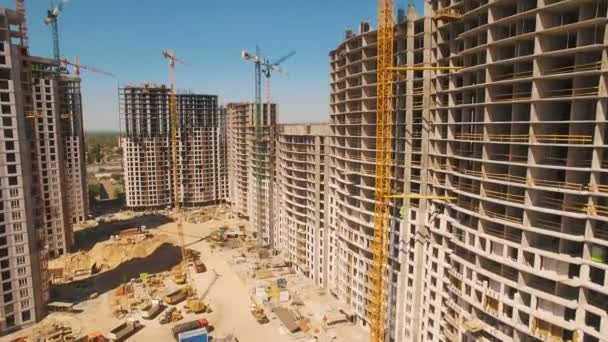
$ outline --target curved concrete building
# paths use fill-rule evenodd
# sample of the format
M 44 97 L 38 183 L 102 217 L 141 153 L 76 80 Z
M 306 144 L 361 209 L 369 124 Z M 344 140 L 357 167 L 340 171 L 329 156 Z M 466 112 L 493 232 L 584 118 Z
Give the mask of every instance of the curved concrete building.
M 450 75 L 446 72 L 437 72 L 432 79 L 436 102 L 431 105 L 431 143 L 428 167 L 430 194 L 449 195 L 458 198 L 447 205 L 433 204 L 439 215 L 426 222 L 430 247 L 424 249 L 428 268 L 439 273 L 425 279 L 423 297 L 442 299 L 425 305 L 421 310 L 441 312 L 442 320 L 428 319 L 417 327 L 417 340 L 439 340 L 438 334 L 450 340 L 551 341 L 600 341 L 608 336 L 608 277 L 607 137 L 606 46 L 607 1 L 432 1 L 431 12 L 437 27 L 432 31 L 434 63 L 444 66 L 460 66 L 464 69 Z
M 312 280 L 318 287 L 327 287 L 328 272 L 332 272 L 328 252 L 335 247 L 329 244 L 327 222 L 327 213 L 329 209 L 327 205 L 326 189 L 329 181 L 327 174 L 329 167 L 328 157 L 329 153 L 328 141 L 329 129 L 328 124 L 285 124 L 279 126 L 277 137 L 277 196 L 279 204 L 275 207 L 278 212 L 276 226 L 275 248 L 281 252 L 286 260 L 291 261 L 294 269 Z
M 373 300 L 367 273 L 372 261 L 371 248 L 374 224 L 376 140 L 376 70 L 377 32 L 365 21 L 360 26 L 357 35 L 350 30 L 346 32 L 345 41 L 330 53 L 331 73 L 330 120 L 331 134 L 330 143 L 331 157 L 329 200 L 329 221 L 330 231 L 329 242 L 335 249 L 330 255 L 335 272 L 330 272 L 329 289 L 349 306 L 356 322 L 364 327 L 367 323 L 369 301 Z M 429 99 L 423 95 L 422 72 L 414 78 L 400 78 L 396 80 L 395 93 L 395 108 L 393 124 L 393 153 L 392 186 L 395 193 L 404 193 L 406 189 L 419 186 L 419 176 L 412 184 L 405 184 L 406 172 L 411 172 L 406 166 L 413 160 L 420 162 L 419 154 L 421 133 L 412 126 L 411 122 L 421 123 L 423 102 Z M 390 338 L 394 339 L 398 312 L 398 289 L 414 281 L 404 275 L 413 271 L 404 266 L 410 260 L 402 260 L 400 244 L 402 232 L 400 207 L 402 200 L 395 200 L 392 204 L 390 219 L 389 288 L 387 301 Z M 410 6 L 407 12 L 399 11 L 395 37 L 395 65 L 423 63 L 423 57 L 414 52 L 424 50 L 425 42 L 424 32 L 428 19 L 418 17 L 414 8 Z M 412 137 L 418 140 L 412 145 Z

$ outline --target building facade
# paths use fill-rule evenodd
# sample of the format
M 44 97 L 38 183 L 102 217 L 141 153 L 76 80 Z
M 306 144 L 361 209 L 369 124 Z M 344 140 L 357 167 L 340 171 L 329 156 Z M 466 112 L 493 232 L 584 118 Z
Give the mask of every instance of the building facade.
M 71 250 L 73 245 L 72 225 L 86 219 L 87 214 L 82 113 L 80 97 L 80 79 L 60 68 L 54 60 L 29 55 L 25 37 L 23 13 L 3 8 L 0 11 L 0 106 L 1 125 L 0 170 L 0 280 L 1 284 L 0 309 L 0 336 L 42 319 L 46 312 L 45 304 L 49 301 L 48 258 L 62 255 Z
M 435 101 L 430 104 L 428 161 L 420 172 L 428 172 L 428 194 L 455 197 L 453 201 L 429 201 L 424 221 L 418 219 L 415 230 L 427 236 L 422 249 L 427 271 L 421 279 L 423 304 L 422 317 L 411 330 L 417 340 L 449 340 L 554 341 L 602 341 L 608 336 L 608 265 L 606 163 L 607 98 L 606 87 L 608 5 L 606 1 L 535 1 L 432 1 L 426 9 L 437 27 L 431 31 L 431 62 L 437 65 L 463 67 L 457 72 L 433 71 L 431 87 Z
M 63 139 L 63 151 L 65 170 L 66 187 L 68 194 L 68 201 L 70 217 L 72 224 L 79 224 L 87 220 L 89 208 L 87 188 L 86 155 L 84 136 L 83 114 L 81 88 L 81 81 L 79 77 L 62 77 L 58 83 L 58 87 L 60 99 L 59 114 L 60 115 L 61 135 Z
M 312 280 L 318 287 L 326 287 L 332 260 L 328 257 L 334 248 L 330 241 L 327 219 L 329 210 L 325 195 L 329 180 L 327 176 L 329 169 L 329 136 L 330 130 L 328 124 L 283 124 L 278 126 L 276 168 L 277 172 L 275 197 L 277 201 L 275 207 L 276 215 L 274 248 L 280 252 L 284 259 L 291 262 L 295 270 Z
M 256 144 L 256 123 L 255 119 L 256 107 L 255 103 L 231 103 L 226 105 L 229 147 L 228 156 L 229 161 L 230 195 L 230 202 L 237 213 L 250 219 L 252 226 L 256 228 L 262 244 L 266 246 L 273 246 L 275 215 L 275 154 L 277 115 L 277 104 L 265 104 L 261 107 L 262 111 L 261 141 L 259 145 Z
M 357 33 L 347 29 L 344 41 L 334 50 L 330 52 L 331 83 L 330 106 L 330 163 L 328 197 L 329 215 L 328 219 L 330 244 L 334 249 L 329 255 L 332 261 L 328 283 L 330 291 L 348 306 L 357 323 L 364 326 L 368 325 L 368 306 L 372 296 L 368 274 L 372 261 L 371 247 L 374 227 L 376 140 L 376 77 L 377 33 L 368 22 L 362 22 Z M 407 165 L 406 158 L 420 150 L 419 146 L 409 146 L 407 139 L 416 134 L 411 123 L 414 109 L 422 107 L 422 86 L 417 83 L 414 91 L 411 79 L 398 78 L 395 82 L 395 110 L 393 118 L 393 161 L 391 181 L 395 193 L 405 193 Z M 409 267 L 403 267 L 401 263 L 410 261 L 400 257 L 404 247 L 401 241 L 401 200 L 395 200 L 391 205 L 389 222 L 390 232 L 389 275 L 387 304 L 390 339 L 395 340 L 398 302 L 398 290 L 407 287 L 409 282 L 407 275 L 414 271 Z M 395 62 L 397 66 L 412 62 L 414 51 L 422 47 L 420 40 L 413 37 L 423 33 L 425 19 L 418 17 L 412 6 L 407 12 L 400 10 L 395 30 Z
M 181 206 L 196 206 L 219 203 L 226 199 L 228 191 L 227 181 L 226 130 L 224 114 L 218 107 L 217 96 L 186 93 L 177 94 L 178 125 L 177 130 L 177 152 L 178 188 L 174 190 L 171 148 L 171 136 L 169 107 L 170 89 L 163 85 L 144 84 L 140 86 L 128 86 L 120 89 L 120 104 L 124 133 L 122 141 L 127 206 L 136 209 L 150 209 L 172 207 L 174 200 L 174 191 L 178 192 L 179 199 Z
M 425 3 L 426 17 L 417 17 L 412 7 L 400 13 L 396 28 L 395 65 L 455 67 L 459 70 L 409 70 L 396 80 L 392 185 L 395 192 L 422 196 L 415 199 L 398 199 L 391 203 L 387 341 L 602 341 L 608 333 L 607 294 L 608 251 L 605 156 L 607 119 L 606 86 L 608 4 L 604 1 L 435 1 Z M 375 113 L 375 32 L 363 24 L 358 34 L 348 31 L 346 39 L 330 55 L 332 66 L 330 200 L 329 226 L 337 235 L 338 259 L 335 279 L 329 278 L 330 289 L 356 312 L 358 321 L 365 325 L 367 303 L 371 298 L 366 286 L 373 213 Z

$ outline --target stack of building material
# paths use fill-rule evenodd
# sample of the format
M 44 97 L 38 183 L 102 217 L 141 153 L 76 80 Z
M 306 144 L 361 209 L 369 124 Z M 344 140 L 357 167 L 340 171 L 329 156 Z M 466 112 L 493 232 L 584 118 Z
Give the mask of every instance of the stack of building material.
M 277 307 L 273 309 L 273 311 L 289 332 L 294 333 L 300 330 L 300 326 L 299 326 L 291 313 L 288 309 L 281 307 Z

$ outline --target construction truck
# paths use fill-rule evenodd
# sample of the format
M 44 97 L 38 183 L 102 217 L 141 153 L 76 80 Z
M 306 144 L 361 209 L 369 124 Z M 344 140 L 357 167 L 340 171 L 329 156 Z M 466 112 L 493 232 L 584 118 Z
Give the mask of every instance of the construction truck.
M 259 324 L 264 324 L 269 322 L 269 320 L 262 307 L 258 305 L 254 304 L 252 304 L 251 308 L 251 312 L 254 317 Z
M 122 323 L 113 329 L 108 333 L 107 338 L 113 341 L 122 341 L 142 327 L 138 320 L 128 320 Z
M 162 309 L 160 300 L 152 300 L 148 302 L 139 310 L 143 319 L 150 319 L 152 318 Z
M 163 301 L 168 305 L 174 305 L 179 303 L 184 300 L 188 297 L 188 292 L 187 290 L 182 288 L 183 289 L 178 289 L 169 293 L 164 297 Z
M 158 319 L 160 324 L 168 324 L 168 323 L 180 321 L 183 317 L 181 311 L 174 307 L 170 307 L 161 314 Z
M 173 327 L 172 330 L 173 335 L 175 339 L 177 339 L 179 334 L 190 331 L 203 328 L 209 328 L 209 323 L 207 319 L 204 318 L 196 320 L 185 323 L 179 324 Z

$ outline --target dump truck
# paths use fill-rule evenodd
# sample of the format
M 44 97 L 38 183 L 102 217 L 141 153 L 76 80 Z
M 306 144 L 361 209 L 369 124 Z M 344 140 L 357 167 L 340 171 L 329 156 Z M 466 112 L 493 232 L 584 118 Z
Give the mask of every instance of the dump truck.
M 147 303 L 144 307 L 140 309 L 140 313 L 143 319 L 150 319 L 153 317 L 162 309 L 160 300 L 151 300 L 151 301 Z
M 179 303 L 186 299 L 188 295 L 187 291 L 183 289 L 178 289 L 169 293 L 165 296 L 163 301 L 168 305 L 174 305 Z
M 177 340 L 179 334 L 190 331 L 203 328 L 207 328 L 209 325 L 208 319 L 203 318 L 201 319 L 200 319 L 176 325 L 172 328 L 173 337 Z
M 130 319 L 122 323 L 111 330 L 106 336 L 109 340 L 114 341 L 122 341 L 138 330 L 142 325 L 136 320 Z

